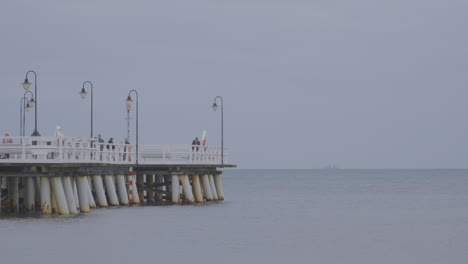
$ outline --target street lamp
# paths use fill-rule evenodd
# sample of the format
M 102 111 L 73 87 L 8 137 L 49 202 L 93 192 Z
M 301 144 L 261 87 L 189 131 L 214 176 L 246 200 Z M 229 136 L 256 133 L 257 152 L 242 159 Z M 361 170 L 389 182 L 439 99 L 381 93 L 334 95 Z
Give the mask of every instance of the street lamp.
M 139 134 L 138 129 L 139 128 L 138 121 L 138 92 L 135 90 L 131 90 L 128 95 L 127 100 L 126 98 L 126 103 L 128 114 L 130 111 L 133 103 L 133 99 L 131 98 L 131 94 L 133 91 L 136 95 L 136 164 L 138 164 L 138 153 L 139 155 L 138 148 L 139 150 L 138 138 Z
M 34 95 L 35 99 L 33 104 L 35 109 L 35 128 L 32 134 L 32 136 L 40 136 L 40 134 L 37 129 L 37 75 L 35 71 L 30 70 L 30 71 L 27 72 L 26 75 L 24 83 L 22 83 L 23 88 L 27 91 L 30 88 L 31 84 L 28 80 L 28 74 L 30 73 L 34 73 L 34 84 L 35 90 Z M 31 104 L 30 105 L 32 108 Z
M 80 93 L 79 93 L 81 98 L 84 99 L 86 98 L 87 93 L 85 89 L 85 85 L 86 83 L 90 84 L 91 90 L 91 138 L 93 138 L 93 86 L 92 82 L 88 81 L 85 81 L 82 86 L 82 89 Z
M 33 93 L 30 91 L 26 91 L 23 96 L 20 100 L 20 136 L 24 136 L 25 134 L 25 114 L 26 110 L 28 113 L 30 109 L 31 109 L 35 102 L 34 103 Z M 28 93 L 31 95 L 31 99 L 29 101 L 28 98 L 26 96 Z
M 223 151 L 224 153 L 223 138 L 223 98 L 220 96 L 216 96 L 214 99 L 214 103 L 213 103 L 212 107 L 215 112 L 216 110 L 217 112 L 218 106 L 216 103 L 217 99 L 219 98 L 221 102 L 221 155 L 222 161 L 221 159 L 221 164 L 224 164 L 224 156 Z

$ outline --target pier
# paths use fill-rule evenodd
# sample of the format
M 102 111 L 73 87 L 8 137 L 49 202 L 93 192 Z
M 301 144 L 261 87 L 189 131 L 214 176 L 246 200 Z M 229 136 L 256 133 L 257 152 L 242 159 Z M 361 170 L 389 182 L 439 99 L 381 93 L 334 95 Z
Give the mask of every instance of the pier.
M 222 185 L 222 168 L 236 167 L 227 162 L 228 153 L 224 146 L 160 145 L 144 145 L 100 143 L 94 138 L 77 138 L 57 136 L 51 137 L 34 136 L 30 137 L 0 137 L 0 142 L 8 142 L 0 145 L 0 182 L 2 187 L 1 200 L 1 213 L 37 212 L 66 215 L 89 212 L 95 208 L 113 206 L 125 206 L 143 204 L 189 204 L 225 200 Z

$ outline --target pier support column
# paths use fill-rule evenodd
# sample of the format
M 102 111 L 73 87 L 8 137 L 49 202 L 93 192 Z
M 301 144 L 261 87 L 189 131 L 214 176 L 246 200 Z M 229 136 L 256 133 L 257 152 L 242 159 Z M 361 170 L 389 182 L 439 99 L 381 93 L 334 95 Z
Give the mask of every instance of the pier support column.
M 8 188 L 8 197 L 9 211 L 12 213 L 18 213 L 19 211 L 19 193 L 18 184 L 19 180 L 18 177 L 10 176 L 9 175 L 7 184 Z
M 49 178 L 50 184 L 50 205 L 52 209 L 52 214 L 57 214 L 59 210 L 58 211 L 57 199 L 55 197 L 55 193 L 53 185 L 53 178 L 51 177 Z
M 154 183 L 154 175 L 152 174 L 146 174 L 146 180 L 147 186 L 151 186 L 151 189 Z M 146 191 L 147 197 L 147 202 L 153 202 L 155 201 L 154 196 L 154 192 L 152 190 L 148 190 L 150 191 Z
M 189 203 L 194 203 L 194 199 L 188 175 L 180 175 L 183 188 L 184 196 L 184 202 Z
M 129 203 L 127 191 L 125 183 L 125 176 L 123 175 L 117 175 L 116 178 L 117 184 L 117 188 L 119 201 L 121 205 L 128 205 Z
M 133 204 L 140 204 L 141 200 L 140 199 L 138 190 L 137 185 L 135 179 L 135 177 L 134 177 L 132 186 L 133 202 Z
M 213 197 L 214 200 L 218 200 L 218 197 L 216 187 L 214 182 L 214 178 L 212 174 L 210 174 L 209 177 L 209 179 L 211 190 Z
M 35 182 L 33 177 L 29 176 L 30 177 L 26 177 L 25 184 L 25 209 L 28 211 L 34 211 L 35 209 L 35 205 L 36 191 Z
M 76 179 L 76 184 L 78 192 L 79 203 L 81 212 L 89 213 L 90 209 L 88 199 L 88 191 L 89 187 L 87 182 L 86 180 L 86 176 L 77 176 Z
M 33 177 L 35 189 L 35 207 L 41 207 L 41 198 L 40 194 L 41 192 L 40 181 L 40 177 Z
M 214 176 L 214 180 L 217 193 L 219 201 L 220 200 L 224 200 L 224 196 L 221 181 L 221 174 L 215 174 Z
M 199 175 L 199 179 L 201 192 L 203 201 L 206 199 L 206 196 L 203 183 L 203 175 Z
M 57 212 L 62 215 L 69 215 L 69 211 L 63 186 L 61 179 L 61 177 L 53 177 L 52 180 L 52 190 L 54 194 L 57 205 Z
M 77 210 L 78 209 L 80 209 L 79 199 L 78 196 L 77 181 L 77 177 L 71 177 L 70 179 L 72 184 L 74 197 Z
M 91 208 L 95 208 L 96 206 L 96 204 L 91 190 L 91 186 L 89 180 L 88 182 L 89 176 L 84 176 L 84 180 L 87 185 L 86 187 L 88 195 L 88 199 L 89 207 Z
M 93 177 L 92 175 L 93 180 L 94 188 L 96 192 L 97 198 L 98 203 L 100 207 L 107 207 L 108 205 L 106 197 L 102 179 L 102 176 L 98 175 L 94 175 Z M 112 195 L 110 194 L 109 193 L 109 189 L 108 192 L 109 197 Z M 116 196 L 115 193 L 115 188 L 114 191 L 114 196 Z
M 73 189 L 69 175 L 65 177 L 63 177 L 62 181 L 63 187 L 65 194 L 65 196 L 70 214 L 77 214 L 77 206 L 75 202 L 75 196 L 73 190 Z
M 199 175 L 192 175 L 192 184 L 193 190 L 195 197 L 195 202 L 200 203 L 201 203 L 204 201 L 201 189 Z
M 117 195 L 115 188 L 114 179 L 112 175 L 105 175 L 104 178 L 106 188 L 109 199 L 110 204 L 113 206 L 118 206 L 119 204 L 118 198 Z
M 93 176 L 87 176 L 87 179 L 90 191 L 91 191 L 91 193 L 93 192 L 92 177 Z M 93 200 L 95 200 L 94 197 L 93 195 Z
M 177 175 L 172 175 L 172 183 L 171 181 L 172 189 L 172 203 L 178 204 L 180 201 L 180 189 L 179 176 Z
M 204 174 L 202 178 L 203 188 L 205 192 L 207 202 L 208 201 L 213 201 L 213 195 L 211 191 L 211 187 L 209 179 L 209 176 L 206 174 Z
M 137 175 L 137 183 L 136 181 L 138 188 L 138 192 L 139 200 L 142 202 L 140 203 L 144 203 L 145 200 L 144 195 L 144 175 Z
M 52 214 L 51 197 L 50 186 L 50 182 L 48 177 L 40 177 L 40 183 L 41 211 L 44 214 Z
M 52 186 L 53 179 L 52 178 L 48 179 L 50 180 L 51 196 L 51 208 L 52 214 L 54 214 L 58 213 L 58 208 L 57 201 L 54 190 Z

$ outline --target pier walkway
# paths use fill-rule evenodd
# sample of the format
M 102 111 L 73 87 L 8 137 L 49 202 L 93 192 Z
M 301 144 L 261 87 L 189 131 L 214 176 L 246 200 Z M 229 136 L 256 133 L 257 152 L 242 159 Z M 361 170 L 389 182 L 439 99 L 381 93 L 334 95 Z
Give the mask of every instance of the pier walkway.
M 120 164 L 124 165 L 141 164 L 219 164 L 226 163 L 227 154 L 225 149 L 223 154 L 224 158 L 224 162 L 221 161 L 221 147 L 217 146 L 167 145 L 139 145 L 138 153 L 136 153 L 136 146 L 131 144 L 120 144 L 98 143 L 96 139 L 87 138 L 57 137 L 7 137 L 14 143 L 8 143 L 0 144 L 0 163 L 34 163 L 38 164 L 57 163 L 83 163 L 106 164 Z M 6 138 L 0 136 L 0 142 Z
M 177 203 L 199 203 L 224 199 L 219 168 L 236 167 L 227 163 L 227 151 L 218 146 L 188 145 L 141 145 L 98 143 L 97 139 L 87 138 L 59 137 L 0 137 L 0 152 L 1 212 L 40 211 L 45 214 L 58 213 L 63 215 L 89 211 L 95 207 L 118 206 L 154 202 Z

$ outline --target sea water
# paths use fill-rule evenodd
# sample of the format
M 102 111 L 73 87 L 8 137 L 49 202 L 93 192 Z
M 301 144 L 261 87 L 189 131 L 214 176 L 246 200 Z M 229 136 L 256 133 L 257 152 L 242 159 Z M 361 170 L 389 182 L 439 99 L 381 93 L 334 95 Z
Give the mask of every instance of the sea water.
M 226 201 L 197 205 L 147 206 L 95 209 L 90 213 L 71 216 L 46 216 L 35 214 L 0 216 L 0 263 L 130 263 L 134 264 L 151 263 L 371 263 L 468 263 L 468 170 L 250 170 L 230 169 L 224 171 L 222 178 Z

